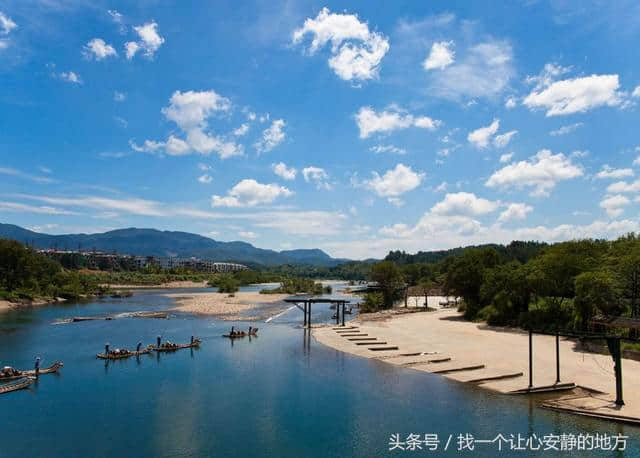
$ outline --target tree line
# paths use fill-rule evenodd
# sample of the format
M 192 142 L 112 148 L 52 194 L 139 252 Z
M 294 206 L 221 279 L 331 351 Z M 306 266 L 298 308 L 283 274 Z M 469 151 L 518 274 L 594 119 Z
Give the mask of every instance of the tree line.
M 421 286 L 425 288 L 440 288 L 444 294 L 462 297 L 461 309 L 468 320 L 483 320 L 492 325 L 505 325 L 548 330 L 561 329 L 594 330 L 594 318 L 598 316 L 620 316 L 640 318 L 640 237 L 632 233 L 612 241 L 587 239 L 564 242 L 551 245 L 528 242 L 514 242 L 506 246 L 494 245 L 461 249 L 445 257 L 437 256 L 431 262 L 413 262 L 428 259 L 425 254 L 407 255 L 400 252 L 391 252 L 385 260 L 372 266 L 370 279 L 379 283 L 379 291 L 365 297 L 365 309 L 376 309 L 389 307 L 402 298 L 406 286 Z

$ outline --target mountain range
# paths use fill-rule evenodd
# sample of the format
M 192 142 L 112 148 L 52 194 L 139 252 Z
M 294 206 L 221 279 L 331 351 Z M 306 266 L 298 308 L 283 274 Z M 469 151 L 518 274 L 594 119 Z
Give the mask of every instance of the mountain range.
M 16 225 L 0 223 L 0 238 L 16 240 L 41 249 L 56 248 L 62 250 L 93 250 L 125 254 L 164 257 L 195 257 L 220 261 L 267 265 L 299 264 L 331 267 L 347 261 L 333 258 L 320 249 L 303 249 L 279 251 L 258 248 L 248 243 L 240 241 L 222 242 L 193 233 L 174 231 L 162 231 L 154 229 L 128 228 L 93 234 L 69 234 L 53 235 L 34 232 Z

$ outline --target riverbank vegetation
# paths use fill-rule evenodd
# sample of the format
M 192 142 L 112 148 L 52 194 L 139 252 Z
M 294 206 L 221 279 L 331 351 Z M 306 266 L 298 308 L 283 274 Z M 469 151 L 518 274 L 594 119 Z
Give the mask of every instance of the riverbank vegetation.
M 488 246 L 467 248 L 445 257 L 440 256 L 438 252 L 410 255 L 400 252 L 391 252 L 386 260 L 373 266 L 370 279 L 379 283 L 378 292 L 366 295 L 364 309 L 387 308 L 403 299 L 405 288 L 411 286 L 425 289 L 434 288 L 444 294 L 462 297 L 461 309 L 468 320 L 481 320 L 493 325 L 504 325 L 552 331 L 556 329 L 585 331 L 597 329 L 594 319 L 598 317 L 617 316 L 640 318 L 640 236 L 630 234 L 613 241 L 585 239 L 548 245 L 531 242 L 513 242 L 506 246 Z
M 56 298 L 62 298 L 72 300 L 96 294 L 103 294 L 107 292 L 108 288 L 101 287 L 95 279 L 83 275 L 76 271 L 64 270 L 60 264 L 26 247 L 18 242 L 0 239 L 0 299 L 18 303 L 40 300 L 52 300 Z
M 280 287 L 272 289 L 264 289 L 259 292 L 262 294 L 309 294 L 314 295 L 331 294 L 332 291 L 331 286 L 324 286 L 320 283 L 318 283 L 311 279 L 303 278 L 288 278 L 281 281 Z

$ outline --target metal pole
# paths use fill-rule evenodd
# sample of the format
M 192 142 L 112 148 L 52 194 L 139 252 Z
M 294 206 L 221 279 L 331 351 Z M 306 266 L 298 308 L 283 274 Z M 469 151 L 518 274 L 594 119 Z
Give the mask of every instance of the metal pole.
M 336 325 L 339 325 L 340 323 L 340 303 L 337 303 L 336 308 Z
M 559 333 L 560 332 L 556 331 L 556 380 L 556 384 L 560 383 L 560 360 L 559 341 Z
M 303 311 L 304 315 L 303 322 L 303 326 L 306 327 L 307 323 L 307 304 L 308 303 L 304 302 L 304 307 Z
M 308 305 L 308 319 L 307 323 L 309 328 L 311 328 L 311 302 L 309 302 Z
M 345 326 L 345 308 L 346 304 L 347 303 L 343 302 L 342 307 L 342 326 Z
M 532 356 L 533 349 L 532 347 L 533 343 L 532 339 L 533 333 L 531 329 L 529 329 L 529 389 L 533 389 L 533 354 Z

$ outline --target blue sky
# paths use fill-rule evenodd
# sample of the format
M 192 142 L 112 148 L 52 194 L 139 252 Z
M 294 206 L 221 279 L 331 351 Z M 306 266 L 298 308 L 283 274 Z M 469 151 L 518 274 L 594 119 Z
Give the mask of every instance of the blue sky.
M 639 229 L 638 206 L 640 195 L 640 140 L 638 136 L 640 77 L 637 44 L 640 33 L 640 6 L 633 1 L 409 2 L 235 2 L 125 1 L 29 0 L 0 2 L 0 220 L 48 233 L 97 232 L 131 226 L 195 232 L 219 240 L 246 240 L 260 247 L 279 249 L 320 247 L 336 257 L 364 258 L 384 256 L 390 249 L 427 250 L 518 239 L 554 241 L 585 237 L 612 237 Z

